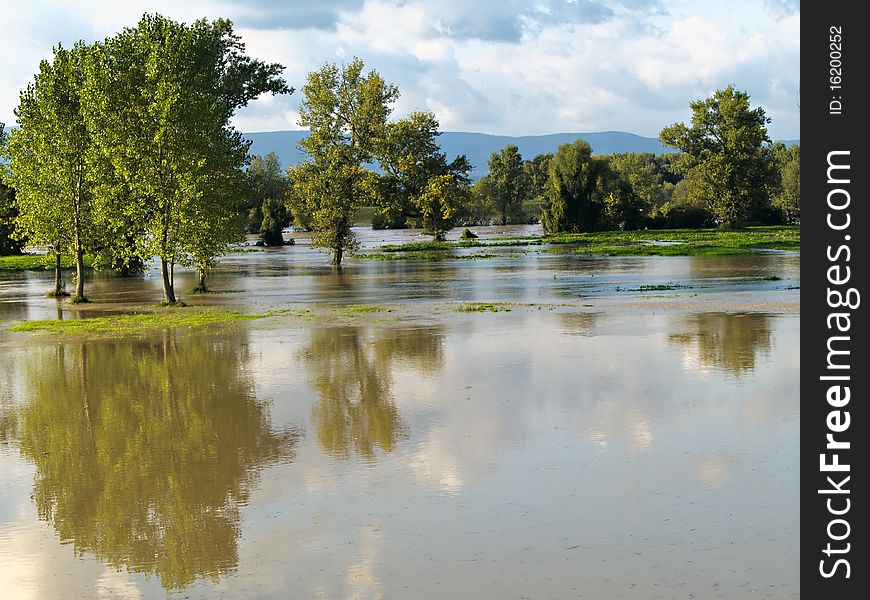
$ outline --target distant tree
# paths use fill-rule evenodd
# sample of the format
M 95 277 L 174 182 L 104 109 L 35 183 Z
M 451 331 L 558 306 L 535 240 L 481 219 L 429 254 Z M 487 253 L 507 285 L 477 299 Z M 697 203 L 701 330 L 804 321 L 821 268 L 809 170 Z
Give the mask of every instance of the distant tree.
M 136 28 L 127 29 L 107 41 L 89 64 L 90 129 L 101 154 L 110 162 L 131 194 L 129 212 L 144 231 L 149 253 L 159 256 L 165 303 L 175 304 L 174 265 L 179 262 L 209 263 L 236 234 L 223 227 L 232 220 L 223 213 L 232 205 L 218 189 L 246 164 L 249 145 L 229 123 L 235 111 L 265 92 L 280 94 L 293 92 L 280 76 L 283 66 L 254 60 L 244 54 L 245 48 L 228 20 L 200 20 L 189 26 L 158 15 L 145 15 Z M 208 231 L 218 232 L 205 242 Z M 202 252 L 212 253 L 208 260 Z
M 523 167 L 523 160 L 516 145 L 506 145 L 501 151 L 492 154 L 488 161 L 489 172 L 486 176 L 489 180 L 489 188 L 492 195 L 492 201 L 501 224 L 505 225 L 509 222 L 522 222 L 522 203 L 529 196 L 531 188 L 529 176 Z
M 287 192 L 290 185 L 286 175 L 281 169 L 277 154 L 273 151 L 264 156 L 254 156 L 247 170 L 250 180 L 251 193 L 245 207 L 248 219 L 247 231 L 260 233 L 260 238 L 267 246 L 283 244 L 282 230 L 289 224 L 289 215 L 285 205 Z
M 771 147 L 779 178 L 779 183 L 776 193 L 773 198 L 773 205 L 783 212 L 787 221 L 792 223 L 800 221 L 800 146 L 794 145 L 787 147 L 779 141 Z
M 363 75 L 364 63 L 356 57 L 350 64 L 341 68 L 333 63 L 309 74 L 303 92 L 299 124 L 310 129 L 311 134 L 299 143 L 312 169 L 300 171 L 303 176 L 294 181 L 294 191 L 303 210 L 310 218 L 314 245 L 332 252 L 332 265 L 340 267 L 344 253 L 357 245 L 352 230 L 354 212 L 363 197 L 371 197 L 371 180 L 364 166 L 374 160 L 378 142 L 385 134 L 387 118 L 398 95 L 398 88 L 385 82 L 375 70 Z
M 0 172 L 0 256 L 21 254 L 24 243 L 19 237 L 16 224 L 18 212 L 14 188 L 7 186 L 3 178 L 2 172 Z M 0 123 L 0 131 L 2 131 L 2 123 Z
M 423 192 L 414 198 L 414 202 L 419 211 L 420 216 L 425 232 L 433 236 L 436 241 L 444 241 L 447 232 L 453 227 L 453 219 L 458 207 L 463 203 L 470 193 L 468 183 L 460 182 L 453 174 L 446 174 L 433 177 L 429 179 Z
M 560 145 L 550 163 L 548 189 L 541 221 L 546 233 L 591 231 L 599 228 L 604 207 L 604 200 L 610 191 L 608 187 L 612 185 L 613 174 L 604 159 L 593 157 L 590 145 L 586 142 L 578 139 L 572 143 Z
M 421 196 L 428 191 L 430 201 L 434 188 L 458 190 L 462 185 L 466 188 L 460 195 L 463 199 L 468 186 L 471 166 L 464 154 L 449 163 L 437 142 L 439 124 L 433 113 L 415 111 L 406 118 L 395 122 L 388 122 L 385 127 L 385 134 L 377 145 L 376 154 L 384 173 L 378 180 L 376 199 L 378 207 L 373 226 L 377 228 L 426 227 L 422 206 L 430 206 Z M 430 188 L 430 184 L 434 179 L 450 176 L 452 183 L 445 187 L 446 178 Z M 442 226 L 452 227 L 452 218 L 442 220 Z M 452 215 L 456 210 L 450 209 Z
M 55 258 L 55 285 L 53 294 L 59 296 L 64 294 L 60 270 L 60 254 L 65 251 L 72 252 L 76 262 L 76 283 L 73 301 L 85 302 L 84 253 L 95 246 L 99 232 L 97 223 L 107 215 L 101 214 L 93 193 L 94 182 L 91 153 L 91 137 L 85 123 L 83 101 L 85 94 L 85 64 L 95 49 L 78 42 L 70 51 L 59 45 L 54 48 L 52 61 L 43 60 L 35 79 L 21 92 L 19 104 L 15 112 L 20 127 L 10 134 L 6 149 L 19 212 L 18 225 L 32 243 L 49 247 Z
M 269 246 L 279 246 L 284 245 L 283 230 L 287 225 L 289 221 L 289 216 L 284 199 L 272 199 L 266 198 L 262 203 L 261 207 L 262 219 L 259 231 L 259 236 L 264 245 Z
M 770 121 L 762 108 L 751 109 L 748 94 L 737 90 L 732 85 L 723 90 L 717 90 L 711 98 L 691 102 L 692 124 L 677 123 L 663 129 L 658 138 L 665 144 L 678 149 L 683 153 L 674 166 L 686 178 L 690 200 L 706 202 L 724 227 L 738 227 L 759 221 L 770 207 L 770 195 L 776 184 L 776 170 L 770 154 L 770 143 L 766 126 Z
M 529 190 L 527 204 L 527 208 L 524 210 L 526 218 L 532 222 L 536 222 L 540 220 L 541 212 L 541 208 L 545 202 L 547 187 L 549 179 L 549 166 L 553 156 L 553 152 L 548 152 L 539 154 L 532 159 L 524 161 L 523 168 L 529 180 Z

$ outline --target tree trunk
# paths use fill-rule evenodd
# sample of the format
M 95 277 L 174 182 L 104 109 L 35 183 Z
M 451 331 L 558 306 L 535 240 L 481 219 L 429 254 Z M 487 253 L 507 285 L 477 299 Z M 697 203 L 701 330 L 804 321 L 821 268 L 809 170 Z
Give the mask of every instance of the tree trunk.
M 501 225 L 504 225 L 503 226 L 507 224 L 507 204 L 504 204 L 502 208 Z
M 343 256 L 343 252 L 342 248 L 334 248 L 333 251 L 332 265 L 337 268 L 341 268 L 341 264 Z
M 55 250 L 55 271 L 54 294 L 55 297 L 63 296 L 64 292 L 63 287 L 62 273 L 61 260 L 61 256 L 59 251 Z
M 206 282 L 207 272 L 203 266 L 198 269 L 198 275 L 199 281 L 198 285 L 195 289 L 200 292 L 207 292 Z
M 85 302 L 87 301 L 84 294 L 84 272 L 83 251 L 79 246 L 76 251 L 76 277 L 75 300 L 77 302 Z
M 165 258 L 161 257 L 160 261 L 161 265 L 162 282 L 163 286 L 164 303 L 169 304 L 176 304 L 176 298 L 174 292 L 174 284 L 172 280 L 173 279 L 170 265 Z

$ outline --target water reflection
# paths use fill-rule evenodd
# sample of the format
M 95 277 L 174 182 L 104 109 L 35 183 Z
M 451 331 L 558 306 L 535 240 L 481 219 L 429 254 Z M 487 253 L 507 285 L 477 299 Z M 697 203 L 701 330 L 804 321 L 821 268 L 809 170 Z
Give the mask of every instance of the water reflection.
M 237 543 L 240 533 L 240 506 L 245 504 L 264 464 L 291 460 L 300 434 L 297 430 L 273 431 L 267 407 L 254 396 L 252 383 L 246 372 L 247 346 L 238 338 L 187 337 L 180 341 L 168 332 L 160 340 L 93 343 L 70 343 L 27 355 L 21 370 L 28 398 L 20 410 L 16 427 L 22 454 L 36 465 L 33 497 L 40 517 L 52 525 L 63 543 L 72 543 L 77 554 L 91 553 L 118 568 L 125 566 L 133 572 L 156 573 L 165 589 L 183 588 L 202 575 L 216 581 L 238 563 Z
M 688 317 L 683 328 L 689 327 L 687 331 L 669 335 L 669 341 L 682 347 L 685 359 L 694 367 L 698 366 L 724 370 L 738 377 L 755 369 L 758 356 L 770 354 L 772 340 L 770 318 L 765 314 L 698 313 Z
M 369 461 L 374 460 L 376 451 L 391 452 L 399 441 L 408 436 L 408 429 L 399 414 L 391 391 L 394 363 L 405 362 L 422 374 L 437 372 L 443 362 L 442 334 L 440 327 L 417 327 L 405 329 L 383 329 L 373 332 L 363 327 L 348 326 L 328 328 L 316 328 L 312 330 L 309 344 L 302 354 L 310 380 L 320 399 L 311 409 L 311 417 L 321 448 L 330 455 L 348 458 L 354 453 Z

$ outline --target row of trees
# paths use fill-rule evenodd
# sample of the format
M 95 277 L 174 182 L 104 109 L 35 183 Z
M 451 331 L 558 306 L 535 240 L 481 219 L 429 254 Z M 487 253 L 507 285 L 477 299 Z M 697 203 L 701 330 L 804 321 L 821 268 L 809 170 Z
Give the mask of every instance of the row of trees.
M 375 205 L 374 227 L 422 227 L 438 241 L 456 224 L 541 221 L 547 233 L 650 227 L 735 226 L 799 219 L 799 148 L 769 143 L 764 110 L 750 107 L 748 95 L 731 86 L 692 104 L 692 125 L 677 123 L 662 130 L 660 140 L 680 153 L 595 155 L 582 139 L 526 161 L 512 144 L 489 157 L 489 173 L 471 186 L 471 166 L 464 154 L 449 162 L 437 143 L 440 125 L 432 112 L 414 112 L 400 121 L 389 118 L 400 91 L 356 58 L 348 65 L 329 64 L 307 76 L 298 121 L 312 133 L 300 143 L 306 160 L 283 173 L 275 154 L 248 159 L 249 144 L 229 123 L 235 111 L 262 93 L 284 94 L 294 92 L 280 76 L 283 67 L 250 59 L 228 20 L 181 24 L 157 15 L 145 15 L 138 25 L 96 44 L 54 48 L 53 61 L 43 61 L 33 82 L 22 93 L 16 115 L 20 126 L 0 143 L 9 166 L 0 186 L 0 252 L 17 252 L 24 240 L 49 248 L 56 262 L 55 294 L 61 294 L 60 254 L 76 257 L 76 300 L 84 300 L 84 253 L 102 256 L 105 263 L 121 270 L 159 257 L 165 302 L 175 303 L 174 265 L 197 266 L 203 290 L 207 272 L 229 244 L 242 240 L 246 226 L 268 245 L 284 244 L 282 229 L 292 222 L 312 232 L 314 245 L 328 250 L 336 267 L 357 244 L 352 229 L 358 207 Z
M 693 114 L 691 125 L 680 123 L 667 127 L 660 133 L 660 141 L 681 151 L 670 154 L 632 153 L 593 155 L 589 145 L 579 140 L 524 162 L 516 146 L 510 145 L 490 157 L 488 174 L 475 183 L 472 190 L 474 209 L 468 212 L 503 224 L 541 221 L 547 232 L 575 232 L 602 229 L 721 226 L 730 227 L 800 221 L 800 148 L 770 141 L 766 127 L 770 120 L 761 108 L 751 109 L 748 95 L 731 86 L 707 99 L 691 103 Z
M 52 61 L 43 61 L 33 82 L 22 92 L 16 115 L 20 127 L 9 133 L 4 149 L 9 169 L 9 184 L 16 190 L 17 226 L 30 243 L 47 247 L 56 259 L 56 294 L 64 293 L 59 274 L 61 253 L 76 257 L 76 286 L 74 300 L 85 301 L 84 253 L 105 253 L 122 266 L 156 255 L 160 262 L 165 303 L 175 303 L 174 266 L 178 263 L 198 266 L 203 286 L 205 275 L 227 244 L 242 237 L 240 202 L 249 180 L 244 171 L 249 144 L 229 123 L 235 111 L 264 92 L 280 94 L 292 92 L 280 75 L 284 67 L 250 59 L 228 20 L 200 20 L 189 26 L 157 15 L 145 15 L 138 25 L 90 46 L 80 42 L 69 49 L 55 47 Z

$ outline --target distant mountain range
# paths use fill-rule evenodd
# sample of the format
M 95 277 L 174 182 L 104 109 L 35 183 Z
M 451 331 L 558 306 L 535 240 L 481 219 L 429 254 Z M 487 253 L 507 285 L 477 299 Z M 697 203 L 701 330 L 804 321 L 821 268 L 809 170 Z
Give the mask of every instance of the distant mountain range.
M 508 144 L 515 144 L 524 159 L 530 159 L 542 153 L 555 151 L 559 145 L 582 139 L 588 142 L 595 154 L 607 154 L 619 152 L 648 152 L 656 154 L 675 151 L 663 145 L 656 139 L 618 131 L 590 133 L 560 133 L 536 136 L 501 136 L 464 132 L 442 132 L 438 140 L 449 161 L 461 154 L 466 154 L 473 167 L 472 180 L 486 175 L 488 160 L 491 154 L 499 151 Z M 303 156 L 297 145 L 299 141 L 308 135 L 307 131 L 288 131 L 246 133 L 242 134 L 253 143 L 249 152 L 253 155 L 264 155 L 272 151 L 277 154 L 284 168 L 302 162 Z M 788 145 L 799 144 L 799 140 L 782 140 Z

